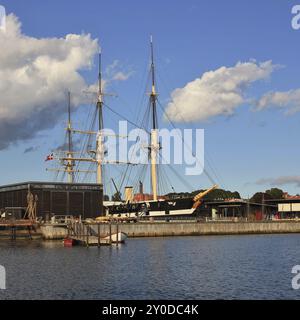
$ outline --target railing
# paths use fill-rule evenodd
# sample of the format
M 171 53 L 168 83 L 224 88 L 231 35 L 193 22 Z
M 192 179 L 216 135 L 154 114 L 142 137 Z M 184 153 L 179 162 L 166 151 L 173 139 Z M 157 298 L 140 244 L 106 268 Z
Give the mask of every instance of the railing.
M 119 230 L 119 223 L 109 223 L 108 234 L 106 233 L 102 235 L 101 229 L 101 225 L 105 226 L 106 224 L 101 223 L 97 222 L 89 222 L 72 219 L 67 222 L 68 238 L 74 239 L 74 240 L 79 242 L 87 246 L 92 245 L 111 245 L 114 241 L 118 245 L 122 240 L 118 238 Z M 116 231 L 116 236 L 117 234 L 116 240 L 112 240 L 112 234 L 113 236 L 112 230 Z M 114 228 L 111 227 L 114 226 Z
M 55 216 L 51 217 L 51 220 L 50 220 L 52 224 L 69 224 L 67 223 L 74 220 L 74 217 L 71 215 L 53 215 Z
M 211 217 L 206 219 L 206 222 L 249 222 L 249 219 L 246 217 L 221 217 L 212 219 Z
M 143 217 L 139 217 L 138 221 L 141 222 L 199 222 L 203 223 L 220 222 L 249 222 L 250 220 L 246 217 L 222 217 L 216 218 L 201 216 L 174 216 L 170 215 L 170 216 L 159 217 L 151 216 Z

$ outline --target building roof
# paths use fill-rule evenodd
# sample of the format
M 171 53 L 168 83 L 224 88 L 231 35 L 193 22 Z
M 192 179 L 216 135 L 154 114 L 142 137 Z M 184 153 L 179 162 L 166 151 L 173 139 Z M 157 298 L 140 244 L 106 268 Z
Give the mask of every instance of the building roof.
M 30 187 L 36 188 L 53 189 L 58 189 L 63 188 L 68 189 L 72 189 L 72 187 L 81 189 L 100 190 L 104 187 L 100 184 L 84 183 L 77 183 L 55 182 L 51 182 L 31 181 L 25 181 L 27 182 L 23 182 L 12 184 L 11 184 L 0 186 L 0 192 L 2 192 L 20 190 L 28 189 Z
M 263 205 L 260 203 L 250 202 L 250 201 L 243 199 L 231 199 L 227 200 L 221 200 L 207 201 L 203 202 L 208 205 L 213 205 L 224 206 L 238 206 L 250 204 L 248 205 L 252 206 L 257 206 L 261 207 Z M 264 206 L 267 207 L 272 207 L 275 205 L 271 204 L 266 204 L 265 202 Z
M 267 202 L 276 204 L 281 203 L 300 203 L 300 198 L 288 198 L 286 199 L 275 199 L 265 200 L 265 202 Z

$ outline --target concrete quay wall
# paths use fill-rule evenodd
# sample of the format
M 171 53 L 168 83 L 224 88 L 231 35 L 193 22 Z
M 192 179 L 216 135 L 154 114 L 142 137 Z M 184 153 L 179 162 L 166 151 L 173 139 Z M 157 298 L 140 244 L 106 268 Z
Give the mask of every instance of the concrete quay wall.
M 264 234 L 287 233 L 300 233 L 300 221 L 268 221 L 264 222 L 182 222 L 149 222 L 129 223 L 111 224 L 112 233 L 114 233 L 118 230 L 126 233 L 130 237 L 149 237 L 172 236 L 184 236 L 217 235 L 252 234 Z M 40 227 L 44 239 L 49 240 L 57 240 L 65 238 L 68 235 L 66 227 L 48 224 Z M 109 235 L 110 225 L 108 224 L 100 224 L 100 236 L 104 237 Z M 97 234 L 98 230 L 98 225 L 91 225 L 91 227 Z
M 300 222 L 291 221 L 279 222 L 272 221 L 268 222 L 208 222 L 204 223 L 196 222 L 174 222 L 138 223 L 118 224 L 118 230 L 126 233 L 130 237 L 146 237 L 169 236 L 217 235 L 244 234 L 261 234 L 284 233 L 300 233 Z M 101 225 L 100 232 L 102 237 L 109 235 L 109 225 Z M 112 225 L 112 232 L 116 232 L 117 228 L 116 225 Z M 98 227 L 94 227 L 95 232 Z

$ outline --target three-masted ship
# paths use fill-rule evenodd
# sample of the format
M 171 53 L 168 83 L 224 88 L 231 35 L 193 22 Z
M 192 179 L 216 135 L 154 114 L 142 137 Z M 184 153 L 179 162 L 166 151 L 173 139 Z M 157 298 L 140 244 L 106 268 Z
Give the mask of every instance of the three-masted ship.
M 158 171 L 158 157 L 161 149 L 158 132 L 157 100 L 158 94 L 156 88 L 155 68 L 154 57 L 153 42 L 151 37 L 150 45 L 151 53 L 151 62 L 150 66 L 151 80 L 151 91 L 149 95 L 149 101 L 151 116 L 150 144 L 147 146 L 149 162 L 149 170 L 151 190 L 151 194 L 144 194 L 143 189 L 143 183 L 139 180 L 139 195 L 134 194 L 133 186 L 126 186 L 124 194 L 125 199 L 113 199 L 119 201 L 103 201 L 106 215 L 117 217 L 132 217 L 143 216 L 158 217 L 181 216 L 188 216 L 195 215 L 201 205 L 203 197 L 216 188 L 215 185 L 191 198 L 175 198 L 169 199 L 165 196 L 159 194 L 158 185 L 159 174 Z M 73 129 L 71 119 L 71 98 L 69 92 L 68 99 L 68 113 L 67 142 L 68 150 L 56 154 L 56 159 L 60 161 L 62 168 L 58 169 L 52 169 L 52 171 L 65 172 L 67 173 L 69 183 L 74 183 L 75 174 L 82 173 L 96 173 L 96 184 L 104 184 L 103 173 L 103 166 L 110 164 L 122 164 L 133 165 L 130 162 L 122 163 L 118 161 L 113 162 L 105 160 L 104 156 L 105 152 L 103 144 L 104 138 L 103 134 L 104 127 L 103 114 L 104 98 L 101 63 L 101 50 L 99 52 L 98 92 L 97 93 L 96 111 L 97 126 L 94 131 Z M 94 150 L 88 150 L 86 156 L 73 150 L 72 133 L 84 134 L 96 138 L 88 140 L 94 140 Z M 78 163 L 85 162 L 90 163 L 96 167 L 94 170 L 89 169 L 87 170 L 78 169 Z M 121 193 L 112 177 L 111 179 L 119 197 Z

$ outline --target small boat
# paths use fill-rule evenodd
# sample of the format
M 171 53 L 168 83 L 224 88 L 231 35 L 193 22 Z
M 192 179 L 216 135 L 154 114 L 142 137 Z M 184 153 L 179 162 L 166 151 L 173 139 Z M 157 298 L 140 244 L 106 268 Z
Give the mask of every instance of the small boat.
M 65 238 L 63 241 L 65 247 L 71 247 L 75 244 L 75 240 L 70 238 Z
M 122 232 L 117 232 L 119 233 L 115 233 L 111 235 L 111 239 L 112 243 L 124 243 L 127 238 L 128 237 L 126 233 Z M 107 240 L 110 240 L 110 236 L 108 236 L 103 239 Z

